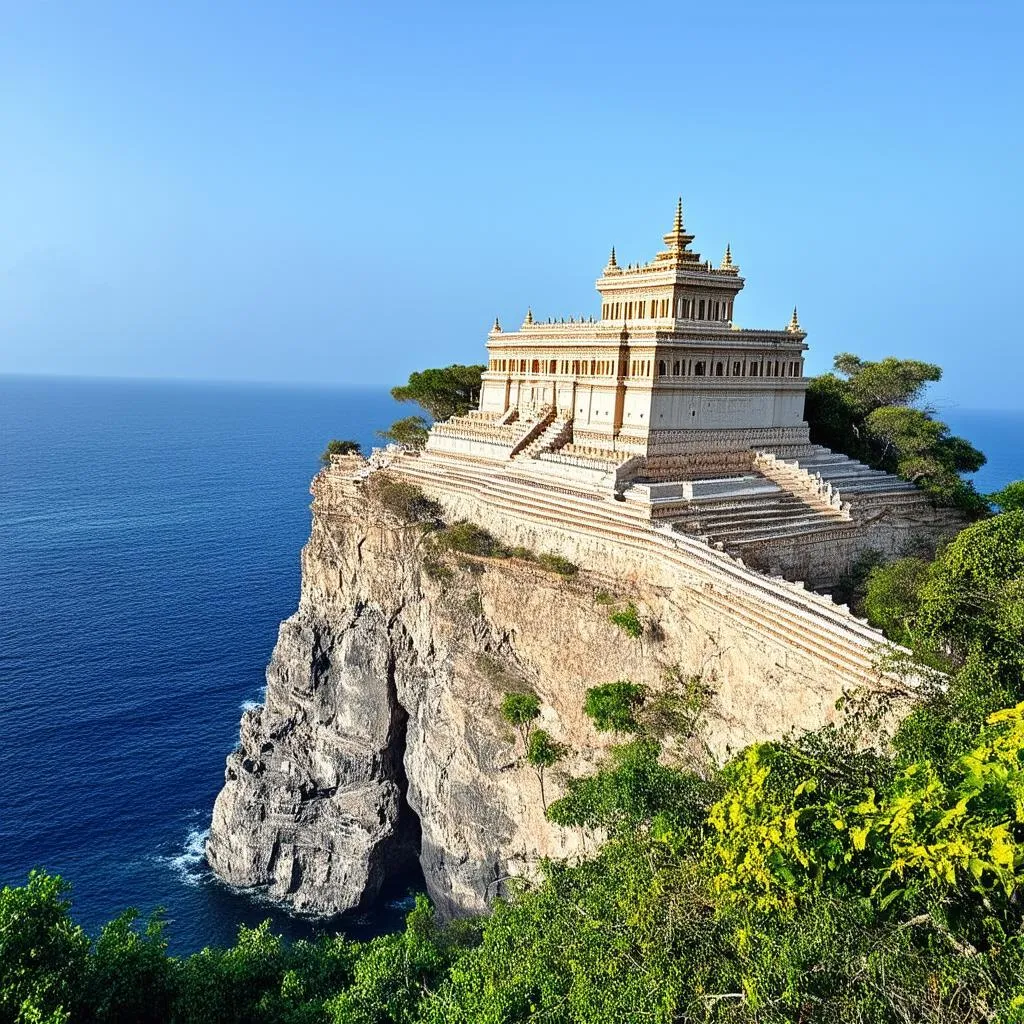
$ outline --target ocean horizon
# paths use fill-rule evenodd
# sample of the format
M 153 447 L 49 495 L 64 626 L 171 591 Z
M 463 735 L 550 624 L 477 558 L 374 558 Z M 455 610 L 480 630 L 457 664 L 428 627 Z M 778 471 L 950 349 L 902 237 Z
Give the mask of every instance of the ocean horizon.
M 364 936 L 400 925 L 406 905 L 402 881 L 368 913 L 319 926 L 298 920 L 217 881 L 203 863 L 202 844 L 243 707 L 262 701 L 263 675 L 281 621 L 297 608 L 300 552 L 309 530 L 309 483 L 328 438 L 353 438 L 370 448 L 377 430 L 412 412 L 382 389 L 322 385 L 108 378 L 0 376 L 0 677 L 3 730 L 0 745 L 0 884 L 21 884 L 33 866 L 60 873 L 71 882 L 75 918 L 92 932 L 127 906 L 167 909 L 171 950 L 180 953 L 234 941 L 238 926 L 271 918 L 275 929 L 295 938 L 326 929 Z M 1024 412 L 940 409 L 937 414 L 990 457 L 974 479 L 984 493 L 1024 476 Z

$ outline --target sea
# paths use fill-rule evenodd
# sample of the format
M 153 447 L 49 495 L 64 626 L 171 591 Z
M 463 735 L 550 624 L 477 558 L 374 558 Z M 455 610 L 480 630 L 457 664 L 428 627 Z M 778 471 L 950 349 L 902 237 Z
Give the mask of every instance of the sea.
M 362 938 L 400 927 L 411 896 L 398 887 L 365 914 L 320 924 L 288 917 L 267 903 L 222 885 L 205 866 L 202 850 L 227 753 L 236 745 L 240 712 L 263 698 L 264 672 L 281 621 L 296 608 L 300 581 L 299 554 L 309 530 L 309 483 L 328 438 L 353 438 L 370 448 L 377 430 L 411 411 L 382 391 L 212 383 L 0 377 L 0 885 L 23 883 L 30 868 L 41 867 L 70 881 L 74 917 L 92 934 L 126 907 L 166 913 L 171 951 L 181 954 L 234 941 L 239 927 L 270 918 L 274 930 L 292 938 L 339 931 Z M 958 410 L 944 413 L 950 426 L 988 454 L 990 460 L 975 480 L 984 492 L 1024 476 L 1024 414 Z

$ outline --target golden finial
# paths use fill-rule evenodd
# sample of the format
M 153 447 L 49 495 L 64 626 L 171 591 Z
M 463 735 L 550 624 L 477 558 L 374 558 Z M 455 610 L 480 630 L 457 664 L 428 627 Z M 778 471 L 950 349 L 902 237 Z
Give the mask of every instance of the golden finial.
M 678 233 L 682 233 L 684 227 L 683 222 L 683 209 L 681 196 L 678 198 L 673 228 L 674 232 Z
M 611 267 L 617 267 L 616 254 L 614 245 L 612 246 L 608 266 Z
M 786 329 L 787 331 L 795 333 L 802 331 L 798 318 L 797 307 L 794 307 L 791 319 Z
M 494 322 L 493 331 L 496 332 L 501 332 L 502 330 L 498 317 L 496 317 Z
M 533 324 L 533 320 L 532 309 L 528 307 L 528 311 L 524 320 L 524 324 Z
M 731 247 L 728 243 L 726 248 L 719 270 L 731 273 L 737 273 L 739 269 L 737 265 L 733 261 L 731 251 Z

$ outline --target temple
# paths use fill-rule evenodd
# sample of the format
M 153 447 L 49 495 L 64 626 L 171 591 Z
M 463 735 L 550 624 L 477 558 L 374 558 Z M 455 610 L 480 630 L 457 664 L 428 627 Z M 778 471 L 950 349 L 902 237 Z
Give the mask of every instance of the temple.
M 521 496 L 524 515 L 541 514 L 554 519 L 597 509 L 608 522 L 626 522 L 694 538 L 760 569 L 826 586 L 843 575 L 865 550 L 898 555 L 916 535 L 938 536 L 958 525 L 910 483 L 812 443 L 804 417 L 806 336 L 795 310 L 781 329 L 744 329 L 734 321 L 734 307 L 745 282 L 729 246 L 717 267 L 692 250 L 680 200 L 662 249 L 648 262 L 620 267 L 614 249 L 596 284 L 600 299 L 599 316 L 540 320 L 529 311 L 517 331 L 505 331 L 497 321 L 487 337 L 488 358 L 477 409 L 432 426 L 424 451 L 403 456 L 397 469 L 427 488 L 484 488 L 497 506 Z

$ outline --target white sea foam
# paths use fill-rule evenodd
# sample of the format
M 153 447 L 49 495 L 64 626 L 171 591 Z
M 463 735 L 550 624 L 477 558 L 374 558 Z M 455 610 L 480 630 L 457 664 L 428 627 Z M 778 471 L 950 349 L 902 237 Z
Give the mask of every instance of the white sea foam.
M 199 886 L 208 875 L 204 870 L 205 860 L 205 845 L 210 831 L 208 827 L 201 829 L 194 829 L 189 832 L 181 852 L 176 855 L 159 858 L 172 868 L 184 883 L 193 886 Z
M 241 703 L 240 708 L 243 712 L 255 709 L 263 705 L 266 699 L 266 688 L 265 686 L 261 688 L 258 700 L 248 699 Z

